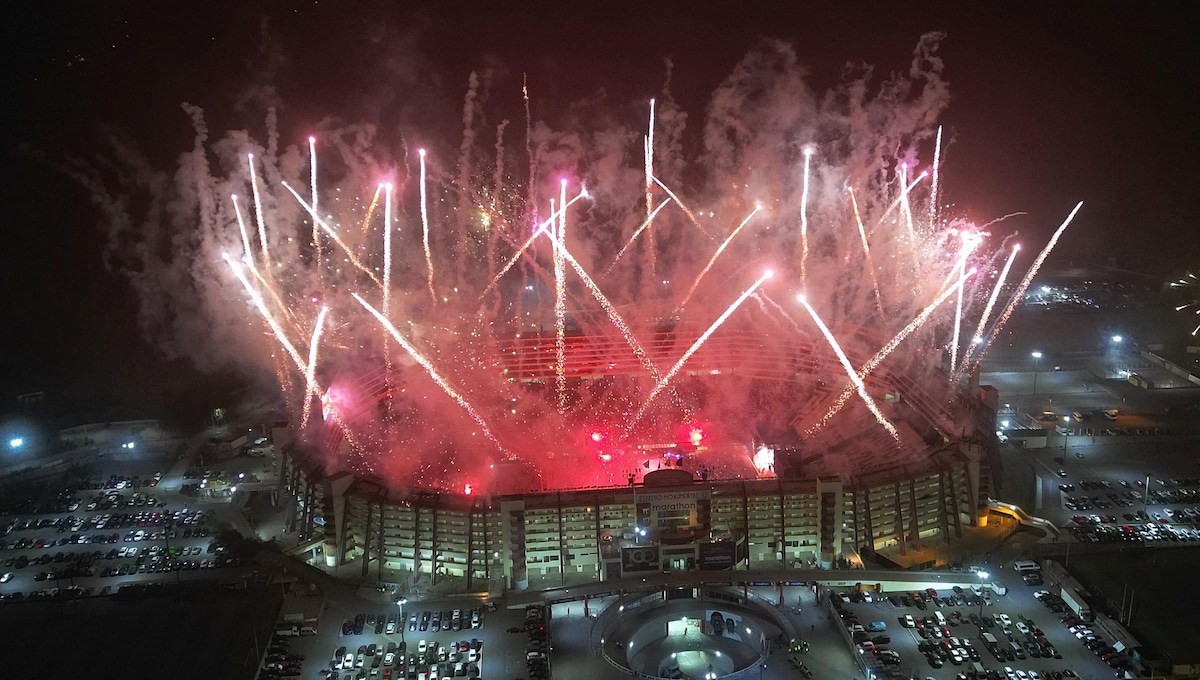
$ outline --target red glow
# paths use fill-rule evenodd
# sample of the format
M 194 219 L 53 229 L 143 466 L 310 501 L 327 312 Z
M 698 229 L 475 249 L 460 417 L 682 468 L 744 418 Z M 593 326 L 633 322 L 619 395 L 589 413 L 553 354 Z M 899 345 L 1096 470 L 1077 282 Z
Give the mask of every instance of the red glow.
M 702 442 L 704 438 L 704 432 L 699 428 L 692 428 L 689 432 L 689 441 L 695 446 L 699 446 Z

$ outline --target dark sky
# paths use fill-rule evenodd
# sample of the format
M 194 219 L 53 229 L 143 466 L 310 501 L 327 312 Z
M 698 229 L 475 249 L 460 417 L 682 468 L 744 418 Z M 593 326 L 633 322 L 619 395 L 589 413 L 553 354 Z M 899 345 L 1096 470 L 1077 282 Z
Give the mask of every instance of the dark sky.
M 517 107 L 520 73 L 528 74 L 537 114 L 605 90 L 611 102 L 634 103 L 655 95 L 662 87 L 664 56 L 674 60 L 673 92 L 684 109 L 699 117 L 709 94 L 756 39 L 771 35 L 794 43 L 818 90 L 834 83 L 846 62 L 871 62 L 881 74 L 906 67 L 919 35 L 935 29 L 948 33 L 941 49 L 953 101 L 943 121 L 954 141 L 947 151 L 943 192 L 959 214 L 983 220 L 1020 210 L 1029 213 L 1019 227 L 1042 242 L 1078 200 L 1085 208 L 1056 251 L 1057 264 L 1104 262 L 1166 278 L 1200 262 L 1196 172 L 1200 110 L 1200 53 L 1193 47 L 1199 24 L 1185 3 L 960 3 L 940 8 L 929 3 L 848 4 L 771 3 L 433 3 L 57 2 L 22 1 L 10 8 L 4 31 L 7 123 L 0 138 L 4 183 L 0 396 L 6 405 L 17 392 L 47 388 L 72 409 L 114 403 L 112 411 L 162 408 L 163 402 L 211 403 L 223 383 L 197 379 L 186 360 L 168 362 L 139 336 L 127 284 L 101 266 L 98 214 L 78 187 L 22 150 L 29 147 L 51 158 L 91 157 L 112 129 L 128 135 L 166 169 L 191 143 L 192 133 L 180 102 L 203 106 L 215 131 L 261 123 L 245 93 L 272 86 L 280 99 L 282 134 L 291 143 L 303 139 L 305 123 L 332 114 L 366 116 L 395 107 L 416 127 L 457 113 L 469 70 L 492 63 L 508 73 L 507 107 Z M 442 104 L 400 101 L 376 95 L 398 74 Z

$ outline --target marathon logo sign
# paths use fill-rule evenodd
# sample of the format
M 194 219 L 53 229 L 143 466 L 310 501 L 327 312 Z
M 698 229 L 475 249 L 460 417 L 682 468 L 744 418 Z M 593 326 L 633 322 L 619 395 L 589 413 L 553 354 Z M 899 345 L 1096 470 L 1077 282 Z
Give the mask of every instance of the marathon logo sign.
M 622 573 L 659 571 L 660 565 L 659 547 L 655 545 L 622 548 Z
M 637 520 L 639 526 L 670 531 L 690 530 L 697 527 L 706 528 L 710 518 L 711 492 L 707 490 L 665 492 L 637 494 L 636 500 Z

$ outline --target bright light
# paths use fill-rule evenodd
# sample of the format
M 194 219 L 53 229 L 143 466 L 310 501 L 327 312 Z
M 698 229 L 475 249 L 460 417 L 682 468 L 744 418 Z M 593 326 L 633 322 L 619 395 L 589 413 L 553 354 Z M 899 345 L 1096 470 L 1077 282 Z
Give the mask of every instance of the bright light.
M 1039 359 L 1043 356 L 1042 352 L 1038 351 L 1032 351 L 1031 356 L 1035 359 Z
M 24 443 L 23 438 L 17 437 L 10 439 L 9 444 L 10 448 L 16 449 L 22 447 Z
M 239 473 L 239 479 L 244 479 L 245 475 L 245 473 Z
M 1050 293 L 1052 289 L 1048 286 L 1042 286 L 1041 290 L 1045 293 Z
M 988 572 L 984 571 L 981 571 L 977 572 L 978 575 L 982 580 L 986 580 L 990 575 Z
M 600 431 L 592 432 L 590 436 L 593 442 L 599 442 L 603 440 L 604 436 Z
M 1120 335 L 1113 335 L 1110 340 L 1114 343 L 1121 343 L 1123 339 L 1124 338 Z
M 1002 420 L 1001 423 L 1002 427 L 1007 428 L 1011 425 L 1009 420 Z
M 473 487 L 472 484 L 466 484 L 464 488 L 464 494 L 467 495 L 471 495 L 473 491 Z
M 704 436 L 702 430 L 698 428 L 692 428 L 689 433 L 689 439 L 692 445 L 697 446 L 701 444 Z

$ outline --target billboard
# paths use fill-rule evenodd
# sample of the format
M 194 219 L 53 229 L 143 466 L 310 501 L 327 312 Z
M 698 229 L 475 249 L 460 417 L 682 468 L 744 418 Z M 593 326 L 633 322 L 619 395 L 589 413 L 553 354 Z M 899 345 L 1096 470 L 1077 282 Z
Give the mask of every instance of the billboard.
M 699 547 L 699 562 L 701 571 L 731 569 L 735 566 L 737 544 L 733 541 L 722 541 L 718 542 L 700 542 Z
M 660 571 L 660 562 L 659 547 L 655 545 L 646 545 L 644 546 L 625 547 L 621 549 L 622 563 L 622 573 Z
M 637 519 L 639 526 L 668 533 L 693 530 L 706 530 L 710 515 L 711 495 L 710 490 L 690 490 L 684 491 L 645 493 L 638 493 L 636 497 Z
M 725 637 L 741 641 L 742 639 L 738 626 L 741 621 L 741 617 L 733 612 L 714 610 L 706 610 L 705 615 L 706 628 L 705 632 L 710 635 L 718 637 Z

